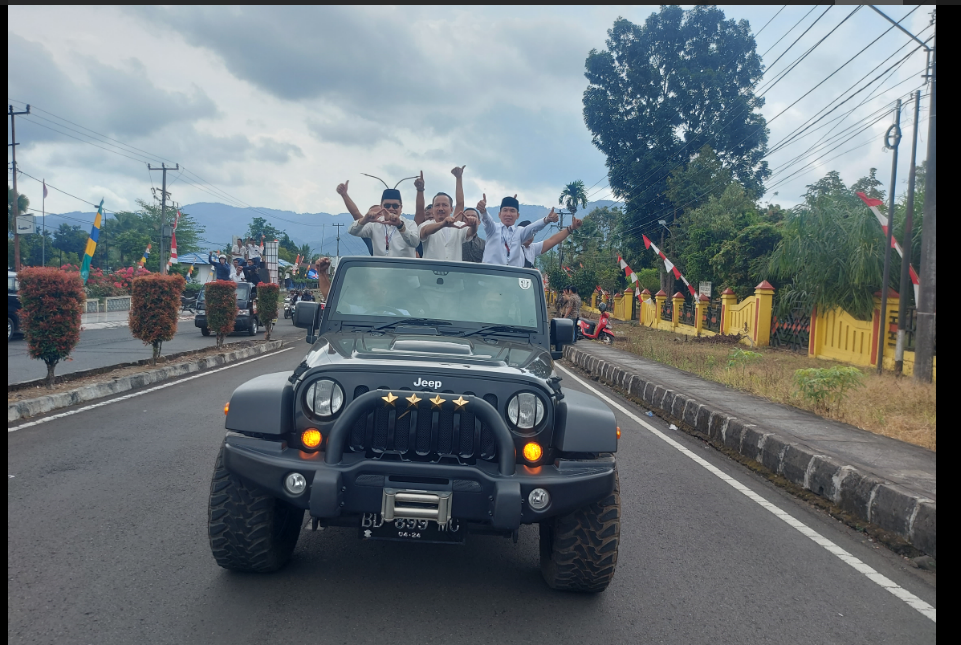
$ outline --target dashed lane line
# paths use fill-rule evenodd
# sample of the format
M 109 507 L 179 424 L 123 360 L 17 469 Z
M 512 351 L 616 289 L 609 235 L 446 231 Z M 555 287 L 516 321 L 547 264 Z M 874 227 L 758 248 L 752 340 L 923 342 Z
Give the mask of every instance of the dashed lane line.
M 291 347 L 268 353 L 249 359 L 219 368 L 159 385 L 140 391 L 105 401 L 60 413 L 8 428 L 9 433 L 35 426 L 54 420 L 62 418 L 140 396 L 152 392 L 170 387 L 188 381 L 204 377 L 212 374 L 276 355 L 295 348 Z
M 936 623 L 936 608 L 894 582 L 837 545 L 756 493 L 648 423 L 568 370 L 555 363 L 555 367 L 648 430 L 657 437 L 665 442 L 765 509 L 808 538 L 834 555 L 873 582 L 877 584 L 931 620 Z

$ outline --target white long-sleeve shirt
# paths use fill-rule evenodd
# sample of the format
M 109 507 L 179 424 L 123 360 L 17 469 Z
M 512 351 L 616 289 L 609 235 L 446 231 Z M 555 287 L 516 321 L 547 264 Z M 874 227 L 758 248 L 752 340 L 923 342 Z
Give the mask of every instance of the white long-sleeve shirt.
M 254 259 L 261 258 L 264 247 L 263 243 L 258 245 L 250 244 L 247 245 L 247 259 Z
M 403 232 L 394 226 L 375 221 L 363 224 L 361 219 L 355 220 L 347 232 L 358 237 L 371 239 L 374 257 L 416 257 L 416 248 L 420 244 L 419 235 L 419 228 L 415 222 L 404 217 L 400 217 L 404 225 Z
M 481 212 L 481 219 L 485 229 L 486 239 L 483 262 L 485 263 L 524 267 L 524 254 L 522 248 L 523 243 L 529 239 L 546 226 L 546 217 L 525 227 L 515 225 L 508 227 L 499 221 L 494 219 L 488 212 Z

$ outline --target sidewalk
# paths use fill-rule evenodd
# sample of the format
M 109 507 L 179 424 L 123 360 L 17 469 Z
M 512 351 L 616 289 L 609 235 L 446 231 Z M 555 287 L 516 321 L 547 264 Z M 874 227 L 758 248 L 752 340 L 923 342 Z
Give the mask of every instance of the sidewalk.
M 900 535 L 918 549 L 936 557 L 936 452 L 872 433 L 751 395 L 630 353 L 590 341 L 581 341 L 565 348 L 565 359 L 645 404 L 655 413 L 757 462 L 795 484 L 828 499 L 860 519 Z
M 81 327 L 84 330 L 105 329 L 121 327 L 126 327 L 129 323 L 129 310 L 99 313 L 86 313 L 82 314 Z M 179 314 L 179 320 L 192 320 L 196 314 L 188 310 Z

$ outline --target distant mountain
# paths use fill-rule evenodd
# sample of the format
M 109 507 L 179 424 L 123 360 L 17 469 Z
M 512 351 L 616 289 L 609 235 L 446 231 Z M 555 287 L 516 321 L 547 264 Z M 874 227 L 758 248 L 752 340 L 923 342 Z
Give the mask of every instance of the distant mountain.
M 183 211 L 190 214 L 206 230 L 202 237 L 216 246 L 222 246 L 231 240 L 231 236 L 244 234 L 253 218 L 262 217 L 275 227 L 286 232 L 297 245 L 308 244 L 314 252 L 335 255 L 338 245 L 336 224 L 340 224 L 340 255 L 368 254 L 362 241 L 348 234 L 348 229 L 353 220 L 349 213 L 332 214 L 326 213 L 302 213 L 268 208 L 248 209 L 223 204 L 202 202 L 183 206 Z M 93 221 L 95 213 L 71 212 L 62 214 L 47 214 L 46 228 L 57 228 L 61 222 L 86 227 Z M 547 215 L 551 207 L 521 204 L 521 219 L 534 221 Z M 614 205 L 613 201 L 588 202 L 588 207 L 579 211 L 581 215 L 588 214 L 593 208 Z M 548 237 L 555 229 L 548 227 L 535 237 L 539 240 Z M 479 234 L 484 237 L 482 226 Z

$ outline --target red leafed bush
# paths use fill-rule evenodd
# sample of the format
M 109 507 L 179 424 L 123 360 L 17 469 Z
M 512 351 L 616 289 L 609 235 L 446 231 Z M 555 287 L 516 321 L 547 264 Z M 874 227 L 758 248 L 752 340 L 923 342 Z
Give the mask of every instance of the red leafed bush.
M 258 316 L 266 331 L 265 336 L 265 340 L 269 341 L 274 320 L 278 317 L 279 285 L 272 283 L 261 283 L 257 285 L 257 294 Z
M 178 315 L 181 305 L 180 296 L 186 283 L 182 276 L 154 274 L 133 279 L 130 286 L 131 296 L 131 305 L 129 324 L 132 335 L 153 347 L 153 363 L 159 358 L 163 341 L 170 341 L 177 332 Z
M 236 289 L 236 284 L 231 281 L 216 280 L 205 284 L 204 291 L 205 308 L 207 319 L 207 326 L 217 335 L 217 347 L 222 346 L 225 336 L 233 331 L 237 314 Z
M 67 357 L 79 341 L 81 321 L 85 296 L 82 282 L 78 274 L 65 273 L 55 268 L 26 268 L 19 273 L 24 334 L 30 355 L 45 362 L 48 368 L 46 384 L 50 389 L 54 382 L 54 371 L 56 364 Z

